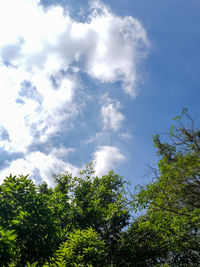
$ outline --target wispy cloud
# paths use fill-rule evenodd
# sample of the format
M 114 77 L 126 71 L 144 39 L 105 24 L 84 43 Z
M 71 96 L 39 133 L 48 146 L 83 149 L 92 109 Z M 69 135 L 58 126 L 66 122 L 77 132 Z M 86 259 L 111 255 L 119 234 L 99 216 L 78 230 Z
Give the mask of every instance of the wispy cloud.
M 105 105 L 101 108 L 101 115 L 103 119 L 104 130 L 107 129 L 111 129 L 115 132 L 120 129 L 122 122 L 124 119 L 124 117 L 122 113 L 118 111 L 119 107 L 120 107 L 120 103 L 118 102 L 114 103 L 112 103 Z
M 128 132 L 123 132 L 122 134 L 121 132 L 121 137 L 125 138 L 126 139 L 132 139 L 133 138 L 132 134 L 131 134 Z

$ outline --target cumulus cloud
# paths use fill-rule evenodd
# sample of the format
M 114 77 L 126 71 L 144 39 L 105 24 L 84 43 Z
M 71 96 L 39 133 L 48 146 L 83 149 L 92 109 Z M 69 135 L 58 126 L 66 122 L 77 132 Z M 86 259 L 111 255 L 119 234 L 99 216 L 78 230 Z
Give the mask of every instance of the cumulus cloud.
M 9 140 L 0 140 L 0 146 L 4 149 L 11 152 L 23 152 L 25 153 L 30 145 L 37 140 L 37 142 L 45 142 L 54 134 L 62 130 L 63 121 L 66 121 L 70 118 L 78 114 L 75 103 L 72 103 L 73 91 L 76 83 L 66 77 L 62 81 L 58 90 L 53 90 L 50 80 L 46 77 L 38 74 L 33 77 L 29 78 L 27 73 L 21 70 L 4 66 L 0 66 L 0 74 L 1 72 L 0 81 L 0 124 L 7 132 L 9 136 Z
M 142 57 L 146 56 L 147 48 L 150 46 L 144 29 L 138 20 L 132 17 L 118 17 L 111 13 L 104 5 L 97 1 L 93 1 L 93 6 L 95 10 L 91 17 L 91 22 L 89 27 L 97 34 L 99 41 L 90 52 L 88 59 L 87 66 L 89 74 L 103 82 L 111 82 L 122 81 L 123 88 L 125 92 L 133 96 L 135 95 L 136 84 L 137 80 L 136 73 L 136 68 L 138 63 Z
M 25 175 L 29 174 L 32 179 L 37 183 L 39 183 L 42 181 L 48 182 L 47 183 L 52 186 L 54 184 L 54 180 L 53 175 L 60 173 L 65 173 L 63 172 L 68 171 L 74 175 L 78 175 L 76 174 L 81 170 L 68 162 L 67 162 L 60 158 L 61 154 L 64 152 L 62 148 L 61 150 L 55 151 L 56 150 L 52 151 L 54 153 L 45 154 L 39 151 L 30 153 L 24 158 L 20 158 L 11 162 L 8 167 L 0 171 L 0 173 L 1 179 L 3 179 L 8 176 L 12 173 L 12 175 L 21 175 L 19 174 Z M 68 151 L 65 151 L 65 154 L 68 153 Z M 0 180 L 1 183 L 3 180 Z
M 18 167 L 28 171 L 38 168 L 42 176 L 47 177 L 47 169 L 45 159 L 56 168 L 54 163 L 63 168 L 65 163 L 55 153 L 47 156 L 38 152 L 30 153 L 29 149 L 30 145 L 48 142 L 50 138 L 70 127 L 70 122 L 79 114 L 81 106 L 77 96 L 81 85 L 77 78 L 79 72 L 87 73 L 90 78 L 94 78 L 103 83 L 112 83 L 120 81 L 125 92 L 134 97 L 137 80 L 137 65 L 148 51 L 149 43 L 144 29 L 140 22 L 132 17 L 121 17 L 114 15 L 104 4 L 92 0 L 87 20 L 83 22 L 77 22 L 59 6 L 43 9 L 38 0 L 7 0 L 0 3 L 0 123 L 1 132 L 0 148 L 11 153 L 18 152 L 24 153 L 24 159 L 18 159 L 10 164 L 10 171 Z M 101 109 L 105 129 L 109 127 L 115 131 L 119 129 L 124 117 L 118 110 L 120 105 L 111 103 Z M 101 147 L 96 153 L 96 159 L 100 159 L 102 152 L 106 155 L 115 148 L 107 147 Z M 36 167 L 36 155 L 43 163 Z M 121 154 L 116 150 L 118 156 L 122 158 Z M 112 165 L 115 159 L 108 161 Z
M 125 89 L 128 93 L 133 94 L 136 81 L 136 66 L 139 60 L 144 56 L 148 50 L 149 43 L 144 29 L 139 21 L 132 17 L 123 17 L 116 16 L 104 5 L 96 1 L 92 1 L 90 14 L 87 22 L 76 22 L 68 15 L 64 15 L 63 11 L 61 7 L 54 7 L 50 8 L 45 11 L 33 0 L 28 1 L 22 0 L 8 0 L 2 4 L 0 15 L 1 19 L 1 25 L 8 25 L 7 29 L 3 31 L 2 40 L 0 43 L 1 48 L 1 54 L 4 61 L 11 61 L 17 59 L 16 65 L 24 64 L 27 69 L 32 70 L 36 67 L 50 72 L 64 68 L 68 68 L 71 63 L 83 60 L 84 64 L 83 68 L 93 77 L 103 82 L 109 82 L 122 81 Z M 11 11 L 10 6 L 15 7 L 14 11 Z
M 97 175 L 101 176 L 113 168 L 117 163 L 122 161 L 126 159 L 125 158 L 124 155 L 120 152 L 119 148 L 112 146 L 99 146 L 95 152 L 94 155 L 94 165 L 95 171 Z

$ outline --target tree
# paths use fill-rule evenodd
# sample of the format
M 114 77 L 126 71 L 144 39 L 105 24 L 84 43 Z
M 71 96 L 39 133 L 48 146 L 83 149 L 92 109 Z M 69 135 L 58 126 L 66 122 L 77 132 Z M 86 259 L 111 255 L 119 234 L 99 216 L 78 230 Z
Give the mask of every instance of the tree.
M 169 142 L 161 142 L 159 134 L 154 137 L 154 142 L 160 158 L 158 164 L 158 169 L 152 169 L 156 180 L 144 187 L 137 186 L 137 194 L 134 194 L 132 203 L 135 210 L 142 209 L 146 209 L 146 219 L 141 221 L 140 227 L 147 227 L 158 235 L 162 244 L 167 242 L 168 252 L 167 257 L 163 254 L 163 259 L 172 266 L 198 266 L 200 259 L 199 247 L 200 245 L 200 159 L 200 131 L 195 129 L 193 121 L 184 109 L 181 116 L 176 117 L 179 126 L 170 128 L 169 137 Z M 186 117 L 191 123 L 191 127 L 186 127 L 182 120 Z
M 0 256 L 5 265 L 10 262 L 15 266 L 35 265 L 40 266 L 49 261 L 55 255 L 55 251 L 60 247 L 66 251 L 68 245 L 72 246 L 72 236 L 78 242 L 83 239 L 85 245 L 90 241 L 86 239 L 86 234 L 99 245 L 105 246 L 103 262 L 108 265 L 113 263 L 113 259 L 120 235 L 124 227 L 128 225 L 129 217 L 129 210 L 125 193 L 124 185 L 125 183 L 120 176 L 111 171 L 100 178 L 95 176 L 92 164 L 90 164 L 80 173 L 79 177 L 73 177 L 70 173 L 59 174 L 55 176 L 55 186 L 49 188 L 45 182 L 37 186 L 26 176 L 21 175 L 18 177 L 11 175 L 5 179 L 0 187 L 0 248 L 4 256 Z M 94 247 L 85 254 L 84 259 L 88 258 L 91 253 L 95 252 L 97 248 Z M 100 253 L 97 253 L 93 260 L 98 262 Z M 93 262 L 90 258 L 89 262 Z
M 10 176 L 6 178 L 0 188 L 0 226 L 8 233 L 12 233 L 8 231 L 14 231 L 16 238 L 15 248 L 16 252 L 15 259 L 15 264 L 24 265 L 28 261 L 31 263 L 37 261 L 39 265 L 45 262 L 53 253 L 57 246 L 57 234 L 58 236 L 56 221 L 51 210 L 48 205 L 45 195 L 39 193 L 33 182 L 26 176 L 21 175 L 18 177 L 10 175 Z
M 93 229 L 97 232 L 105 243 L 108 249 L 106 250 L 107 254 L 106 258 L 108 262 L 112 262 L 112 255 L 114 252 L 120 233 L 125 226 L 127 226 L 129 219 L 129 210 L 126 199 L 124 185 L 125 183 L 120 176 L 111 171 L 106 175 L 102 176 L 101 178 L 94 175 L 94 170 L 91 162 L 82 172 L 81 170 L 79 177 L 73 177 L 70 173 L 60 174 L 55 177 L 56 185 L 52 192 L 51 197 L 50 197 L 55 216 L 58 220 L 59 224 L 62 228 L 62 242 L 66 241 L 67 239 L 68 232 L 72 232 L 79 229 L 81 230 L 85 230 L 91 227 Z
M 73 202 L 74 221 L 79 229 L 86 229 L 91 226 L 101 237 L 105 242 L 108 249 L 107 252 L 107 263 L 112 264 L 113 260 L 113 255 L 117 245 L 117 241 L 123 228 L 128 225 L 129 217 L 129 208 L 127 204 L 127 198 L 126 200 L 124 185 L 125 183 L 121 177 L 112 171 L 105 175 L 100 178 L 93 175 L 93 169 L 90 164 L 82 173 L 82 177 L 76 178 L 75 187 L 73 193 Z
M 154 267 L 158 265 L 156 264 L 164 263 L 163 259 L 167 254 L 168 251 L 167 244 L 163 238 L 147 224 L 142 223 L 147 219 L 145 215 L 143 215 L 134 220 L 127 231 L 121 233 L 121 238 L 118 243 L 118 247 L 115 256 L 114 266 L 125 267 L 133 266 L 136 267 Z
M 91 266 L 100 267 L 104 266 L 106 253 L 105 252 L 106 249 L 104 241 L 102 241 L 97 233 L 91 228 L 84 230 L 78 229 L 71 233 L 70 233 L 66 242 L 62 243 L 55 255 L 54 264 L 49 266 L 66 266 L 70 267 L 77 266 Z
M 1 226 L 0 228 L 0 261 L 2 266 L 9 266 L 9 264 L 13 261 L 14 261 L 16 253 L 16 249 L 15 245 L 16 241 L 16 236 L 14 232 L 14 230 L 4 230 Z

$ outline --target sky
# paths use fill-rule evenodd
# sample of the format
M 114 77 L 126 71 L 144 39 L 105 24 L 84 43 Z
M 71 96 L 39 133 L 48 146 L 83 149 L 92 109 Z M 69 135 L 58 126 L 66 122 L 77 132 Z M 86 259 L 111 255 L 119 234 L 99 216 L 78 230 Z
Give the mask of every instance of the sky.
M 8 0 L 0 2 L 0 182 L 11 173 L 14 175 L 27 174 L 37 183 L 44 181 L 50 185 L 54 184 L 53 175 L 67 171 L 75 175 L 92 160 L 97 175 L 102 176 L 112 169 L 134 185 L 147 183 L 149 178 L 145 176 L 147 164 L 156 165 L 157 158 L 151 135 L 160 132 L 167 131 L 173 123 L 172 119 L 181 112 L 182 108 L 186 107 L 191 115 L 198 118 L 199 114 L 200 86 L 200 0 L 154 0 L 150 1 L 140 0 L 101 0 L 72 0 Z

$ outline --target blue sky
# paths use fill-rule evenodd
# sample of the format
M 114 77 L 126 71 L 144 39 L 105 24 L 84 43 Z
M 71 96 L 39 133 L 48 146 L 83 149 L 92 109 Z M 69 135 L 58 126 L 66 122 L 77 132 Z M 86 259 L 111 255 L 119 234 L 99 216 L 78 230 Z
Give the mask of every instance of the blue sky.
M 134 184 L 145 183 L 149 180 L 144 176 L 146 163 L 155 164 L 157 159 L 151 135 L 159 131 L 167 131 L 173 122 L 172 118 L 181 112 L 185 106 L 193 116 L 199 116 L 200 84 L 200 19 L 199 15 L 200 5 L 199 0 L 185 1 L 177 0 L 159 1 L 130 0 L 100 1 L 44 0 L 40 2 L 36 0 L 9 0 L 1 3 L 0 10 L 0 165 L 1 182 L 8 174 L 29 174 L 36 183 L 44 180 L 51 185 L 53 184 L 52 174 L 68 170 L 75 175 L 89 162 L 93 160 L 97 175 L 101 175 L 112 169 Z

